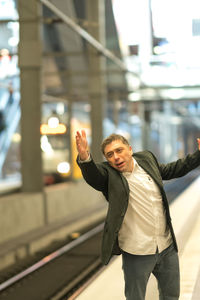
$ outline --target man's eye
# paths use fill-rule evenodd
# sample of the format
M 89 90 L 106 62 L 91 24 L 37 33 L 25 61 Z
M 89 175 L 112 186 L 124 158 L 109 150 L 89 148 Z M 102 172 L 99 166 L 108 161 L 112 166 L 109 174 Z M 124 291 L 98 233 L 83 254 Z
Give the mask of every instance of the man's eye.
M 117 151 L 118 153 L 122 152 L 122 149 L 118 149 Z
M 112 157 L 112 153 L 110 153 L 106 155 L 108 156 L 106 157 L 111 158 Z

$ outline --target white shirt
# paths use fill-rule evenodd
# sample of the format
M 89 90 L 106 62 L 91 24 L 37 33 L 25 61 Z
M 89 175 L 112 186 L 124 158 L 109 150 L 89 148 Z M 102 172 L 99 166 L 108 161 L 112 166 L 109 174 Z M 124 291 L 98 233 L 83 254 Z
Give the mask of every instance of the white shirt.
M 134 168 L 132 172 L 122 172 L 123 176 L 127 179 L 130 191 L 128 207 L 118 236 L 119 244 L 120 248 L 126 252 L 138 255 L 144 255 L 155 254 L 158 246 L 158 252 L 160 252 L 167 248 L 172 242 L 171 234 L 166 223 L 166 217 L 162 199 L 158 186 L 154 181 L 138 164 L 134 158 Z

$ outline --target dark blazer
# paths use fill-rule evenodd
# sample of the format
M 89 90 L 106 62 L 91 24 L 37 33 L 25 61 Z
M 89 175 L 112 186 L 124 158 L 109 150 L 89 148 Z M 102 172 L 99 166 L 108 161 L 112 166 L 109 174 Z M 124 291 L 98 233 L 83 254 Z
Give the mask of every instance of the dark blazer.
M 92 160 L 85 163 L 80 163 L 77 158 L 77 162 L 81 170 L 83 176 L 87 183 L 95 189 L 102 192 L 109 204 L 104 229 L 102 245 L 101 257 L 103 264 L 108 264 L 112 254 L 120 254 L 121 252 L 118 243 L 118 233 L 124 218 L 127 209 L 129 197 L 129 188 L 127 180 L 122 174 L 112 167 L 110 166 L 108 162 L 96 163 Z M 183 176 L 200 165 L 200 150 L 188 155 L 184 158 L 168 164 L 159 164 L 155 156 L 149 151 L 143 151 L 132 154 L 134 158 L 143 169 L 154 179 L 160 190 L 162 197 L 163 203 L 166 213 L 167 223 L 171 232 L 175 249 L 178 251 L 177 245 L 172 225 L 167 198 L 163 186 L 162 180 L 167 180 Z

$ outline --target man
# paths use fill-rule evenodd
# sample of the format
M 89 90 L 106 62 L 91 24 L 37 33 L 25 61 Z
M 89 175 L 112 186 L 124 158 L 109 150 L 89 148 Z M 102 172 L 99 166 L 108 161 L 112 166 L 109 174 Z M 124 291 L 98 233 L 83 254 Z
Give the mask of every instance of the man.
M 151 273 L 153 273 L 158 282 L 160 300 L 177 300 L 179 296 L 180 285 L 179 266 L 177 251 L 178 251 L 175 237 L 171 222 L 169 207 L 163 185 L 162 180 L 167 180 L 178 177 L 183 176 L 200 165 L 200 139 L 197 139 L 198 143 L 198 150 L 194 153 L 176 161 L 168 164 L 159 164 L 154 155 L 149 151 L 145 151 L 134 153 L 127 140 L 122 135 L 112 134 L 102 142 L 102 151 L 107 161 L 100 163 L 94 162 L 88 148 L 88 144 L 85 131 L 83 129 L 81 132 L 77 132 L 76 139 L 77 150 L 79 155 L 77 161 L 81 169 L 83 176 L 87 183 L 97 190 L 102 192 L 109 204 L 104 230 L 102 245 L 102 262 L 107 265 L 113 253 L 114 254 L 122 254 L 123 269 L 125 282 L 125 295 L 127 300 L 144 300 L 145 296 L 147 283 Z

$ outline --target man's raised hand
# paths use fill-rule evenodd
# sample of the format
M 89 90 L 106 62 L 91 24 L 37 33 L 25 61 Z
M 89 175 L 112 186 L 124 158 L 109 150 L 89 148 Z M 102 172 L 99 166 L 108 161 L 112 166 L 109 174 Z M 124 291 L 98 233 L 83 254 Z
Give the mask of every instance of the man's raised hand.
M 88 148 L 88 144 L 85 130 L 81 130 L 81 132 L 77 131 L 76 134 L 76 144 L 77 150 L 79 154 L 80 159 L 82 160 L 86 160 L 89 156 Z

